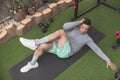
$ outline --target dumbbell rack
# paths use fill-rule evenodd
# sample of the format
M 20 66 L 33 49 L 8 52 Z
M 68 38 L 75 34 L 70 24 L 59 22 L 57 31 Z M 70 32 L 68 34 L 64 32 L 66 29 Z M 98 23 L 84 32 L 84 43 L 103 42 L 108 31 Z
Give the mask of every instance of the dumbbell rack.
M 78 10 L 79 0 L 74 0 L 76 3 L 77 4 L 75 9 L 74 10 L 74 17 L 71 19 L 72 21 L 78 18 L 92 10 L 98 6 L 102 4 L 116 11 L 119 11 L 120 13 L 120 10 L 107 3 L 106 0 L 97 0 L 97 2 L 92 6 L 84 11 L 80 14 L 78 16 Z

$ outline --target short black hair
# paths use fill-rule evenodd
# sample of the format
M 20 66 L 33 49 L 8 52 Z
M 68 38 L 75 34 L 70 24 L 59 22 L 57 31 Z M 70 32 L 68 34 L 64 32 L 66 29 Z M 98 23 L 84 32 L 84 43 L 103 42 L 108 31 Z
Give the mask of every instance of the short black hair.
M 86 18 L 84 18 L 85 20 L 81 23 L 84 24 L 89 25 L 90 27 L 91 23 L 90 19 Z

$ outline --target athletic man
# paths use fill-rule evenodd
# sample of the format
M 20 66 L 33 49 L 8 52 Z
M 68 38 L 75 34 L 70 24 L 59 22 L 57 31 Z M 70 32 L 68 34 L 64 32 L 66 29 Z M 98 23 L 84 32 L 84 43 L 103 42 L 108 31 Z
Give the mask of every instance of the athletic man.
M 27 72 L 33 68 L 37 68 L 39 65 L 37 61 L 38 58 L 42 55 L 44 51 L 48 51 L 56 55 L 60 58 L 67 58 L 73 55 L 79 51 L 84 45 L 88 45 L 88 47 L 89 47 L 101 58 L 106 61 L 107 65 L 107 69 L 109 67 L 113 70 L 117 69 L 116 68 L 116 65 L 113 63 L 112 62 L 104 53 L 94 42 L 87 33 L 88 30 L 91 24 L 91 21 L 89 19 L 86 18 L 82 19 L 80 21 L 70 22 L 64 24 L 63 29 L 61 29 L 47 36 L 40 39 L 26 39 L 21 37 L 20 40 L 20 41 L 24 46 L 33 50 L 35 50 L 35 52 L 34 53 L 31 61 L 26 64 L 28 65 L 26 65 L 19 70 L 23 73 Z

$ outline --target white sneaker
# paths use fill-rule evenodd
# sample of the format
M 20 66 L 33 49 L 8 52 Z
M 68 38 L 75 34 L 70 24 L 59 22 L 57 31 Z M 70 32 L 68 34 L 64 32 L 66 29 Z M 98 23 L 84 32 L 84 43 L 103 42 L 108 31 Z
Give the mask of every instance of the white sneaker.
M 33 39 L 28 39 L 21 37 L 19 39 L 22 44 L 26 47 L 30 49 L 34 50 L 38 47 L 36 46 L 35 45 L 35 40 Z
M 37 61 L 33 66 L 29 61 L 28 64 L 21 68 L 20 71 L 20 72 L 25 73 L 34 68 L 37 68 L 39 65 Z

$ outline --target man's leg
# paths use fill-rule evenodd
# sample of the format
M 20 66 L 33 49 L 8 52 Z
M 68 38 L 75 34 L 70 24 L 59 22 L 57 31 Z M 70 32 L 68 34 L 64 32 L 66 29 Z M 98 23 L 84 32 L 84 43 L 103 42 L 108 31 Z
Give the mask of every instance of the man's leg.
M 58 48 L 62 47 L 67 41 L 67 38 L 65 33 L 64 30 L 58 30 L 60 31 L 56 31 L 56 32 L 49 35 L 48 36 L 49 41 L 52 41 L 57 39 L 58 41 Z M 32 61 L 31 59 L 31 64 L 34 64 L 38 58 L 38 57 L 42 55 L 44 50 L 48 51 L 49 50 L 52 48 L 52 43 L 50 42 L 48 43 L 44 43 L 40 44 L 40 45 L 36 50 L 34 54 Z M 59 37 L 54 37 L 57 36 Z M 35 56 L 35 60 L 34 58 Z M 60 33 L 60 34 L 59 35 L 59 33 Z
M 48 36 L 49 41 L 57 40 L 58 42 L 58 48 L 62 47 L 67 41 L 67 37 L 65 31 L 63 29 L 56 31 L 56 32 L 49 35 Z
M 52 47 L 52 43 L 44 43 L 40 44 L 38 48 L 36 50 L 30 63 L 23 67 L 20 71 L 23 72 L 28 72 L 30 69 L 35 68 L 37 68 L 39 66 L 37 65 L 37 67 L 35 66 L 36 67 L 29 67 L 29 64 L 31 66 L 32 65 L 38 64 L 37 62 L 36 64 L 36 62 L 40 55 L 41 56 L 42 55 L 44 50 L 50 50 Z M 67 41 L 67 38 L 65 33 L 64 30 L 60 30 L 56 31 L 56 32 L 51 34 L 47 36 L 49 40 L 49 41 L 58 40 L 58 48 L 62 47 Z
M 52 42 L 50 41 L 58 40 L 58 48 L 61 44 L 62 46 L 67 40 L 66 34 L 65 33 L 63 29 L 57 31 L 53 33 L 52 33 L 47 36 L 40 39 L 31 39 L 33 40 L 30 39 L 20 38 L 20 42 L 26 47 L 30 49 L 35 50 L 39 44 L 47 42 Z
M 33 68 L 37 68 L 39 64 L 38 65 L 37 61 L 40 55 L 41 56 L 44 52 L 46 50 L 48 50 L 52 48 L 52 43 L 42 43 L 44 44 L 40 44 L 37 49 L 36 49 L 34 53 L 31 61 L 29 62 L 28 63 L 28 64 L 21 68 L 20 71 L 20 72 L 24 73 L 29 71 L 29 70 Z
M 47 51 L 51 49 L 52 47 L 52 43 L 50 41 L 49 43 L 45 43 L 41 44 L 40 45 L 35 51 L 33 57 L 31 61 L 31 63 L 33 66 L 39 57 L 40 56 L 45 52 L 43 51 Z
M 50 52 L 55 54 L 60 58 L 68 58 L 70 56 L 71 48 L 69 41 L 67 39 L 66 34 L 62 29 L 61 31 L 61 35 L 62 35 L 58 40 L 53 42 L 53 47 L 50 51 Z
M 67 40 L 67 38 L 64 30 L 62 29 L 61 29 L 57 31 L 53 33 L 52 33 L 47 36 L 40 39 L 36 39 L 35 41 L 35 45 L 38 45 L 45 42 L 49 42 L 50 40 L 50 42 L 55 40 L 59 40 L 57 41 L 60 42 L 58 44 L 60 45 L 62 44 L 59 44 L 60 43 L 61 43 L 64 44 Z

